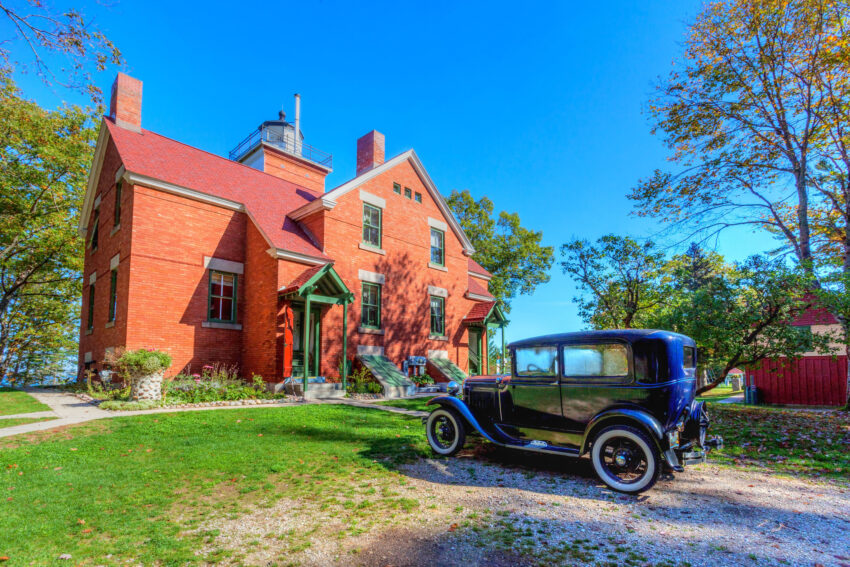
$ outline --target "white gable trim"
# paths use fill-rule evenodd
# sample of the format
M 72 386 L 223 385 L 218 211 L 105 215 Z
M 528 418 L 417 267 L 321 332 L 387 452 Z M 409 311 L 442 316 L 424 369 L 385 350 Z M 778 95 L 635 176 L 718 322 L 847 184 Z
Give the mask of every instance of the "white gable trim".
M 411 149 L 333 189 L 324 195 L 323 199 L 337 202 L 339 198 L 368 181 L 380 175 L 405 161 L 409 160 L 426 188 L 462 245 L 466 255 L 470 256 L 475 252 L 474 248 L 443 197 L 438 190 L 413 149 Z M 304 209 L 313 204 L 311 203 L 289 213 L 289 217 L 297 220 L 296 216 L 304 219 Z
M 486 276 L 486 275 L 470 271 L 468 271 L 468 275 L 472 276 L 473 277 L 481 279 L 489 282 L 492 279 L 491 276 Z
M 275 248 L 271 248 L 267 251 L 273 258 L 288 260 L 299 263 L 310 265 L 323 265 L 329 263 L 329 260 L 317 258 L 288 250 Z
M 141 185 L 208 204 L 209 204 L 236 211 L 245 212 L 245 208 L 243 204 L 235 201 L 214 196 L 157 179 L 127 171 L 123 178 L 132 185 Z
M 466 295 L 467 298 L 472 300 L 488 302 L 495 301 L 496 298 L 477 294 L 471 292 L 467 292 Z
M 87 187 L 80 219 L 78 227 L 78 232 L 81 237 L 85 237 L 91 212 L 93 208 L 95 193 L 100 175 L 109 139 L 108 129 L 105 125 L 102 118 L 100 127 L 92 165 L 90 169 L 87 183 Z
M 331 210 L 336 206 L 337 202 L 324 196 L 322 196 L 307 204 L 302 206 L 287 214 L 292 220 L 299 221 L 317 212 L 325 210 Z

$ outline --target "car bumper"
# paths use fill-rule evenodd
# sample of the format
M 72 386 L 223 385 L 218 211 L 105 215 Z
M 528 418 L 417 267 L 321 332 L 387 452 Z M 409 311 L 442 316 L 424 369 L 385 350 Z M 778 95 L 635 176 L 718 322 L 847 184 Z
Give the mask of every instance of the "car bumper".
M 684 472 L 684 465 L 693 465 L 702 463 L 707 460 L 707 455 L 710 451 L 723 448 L 725 444 L 721 436 L 715 436 L 705 441 L 704 447 L 692 447 L 686 450 L 669 449 L 664 453 L 665 459 L 671 468 L 677 472 Z

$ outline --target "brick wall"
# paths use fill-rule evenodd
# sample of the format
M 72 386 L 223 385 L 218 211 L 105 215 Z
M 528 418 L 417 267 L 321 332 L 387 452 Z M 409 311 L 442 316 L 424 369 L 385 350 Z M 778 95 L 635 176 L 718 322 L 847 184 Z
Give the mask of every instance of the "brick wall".
M 355 296 L 354 304 L 349 305 L 348 328 L 348 357 L 354 357 L 358 345 L 383 346 L 388 357 L 398 365 L 409 355 L 427 355 L 429 350 L 447 350 L 450 359 L 466 371 L 468 350 L 466 327 L 461 322 L 474 303 L 464 297 L 467 287 L 467 258 L 463 255 L 461 243 L 450 229 L 445 234 L 446 271 L 430 268 L 430 231 L 428 217 L 446 222 L 410 163 L 404 163 L 372 179 L 343 196 L 332 211 L 324 213 L 324 248 L 327 255 L 335 259 L 335 269 Z M 384 274 L 387 281 L 382 289 L 382 335 L 357 332 L 360 325 L 361 283 L 358 277 L 358 269 Z M 382 248 L 385 254 L 359 249 L 362 238 L 362 212 L 361 189 L 386 201 L 382 216 Z M 322 348 L 323 352 L 322 373 L 338 377 L 337 369 L 341 354 L 342 307 L 336 306 L 327 310 L 323 318 Z M 446 340 L 430 340 L 429 284 L 448 290 L 446 302 Z M 422 204 L 404 197 L 405 186 L 422 195 Z M 393 181 L 402 185 L 402 195 L 393 193 Z
M 127 326 L 127 305 L 129 277 L 129 262 L 131 250 L 132 214 L 132 188 L 125 186 L 122 191 L 120 228 L 114 231 L 115 193 L 115 176 L 121 165 L 117 151 L 111 140 L 107 146 L 99 180 L 95 192 L 95 199 L 100 198 L 98 213 L 99 234 L 97 251 L 89 246 L 95 220 L 94 208 L 87 229 L 84 262 L 78 368 L 84 367 L 86 353 L 91 353 L 93 370 L 101 370 L 106 348 L 125 345 Z M 121 256 L 118 269 L 117 308 L 114 324 L 108 324 L 110 288 L 110 262 L 117 253 Z M 87 329 L 89 302 L 89 284 L 92 274 L 96 274 L 93 328 L 90 333 Z
M 242 332 L 234 329 L 206 328 L 202 324 L 207 320 L 209 272 L 204 265 L 204 256 L 236 262 L 245 263 L 245 233 L 248 220 L 245 214 L 140 186 L 134 186 L 133 248 L 130 260 L 129 314 L 126 346 L 132 349 L 145 347 L 165 350 L 173 356 L 173 364 L 166 375 L 172 375 L 188 367 L 198 373 L 204 364 L 219 363 L 240 366 Z M 245 277 L 237 276 L 237 323 L 242 323 L 246 302 Z
M 277 336 L 277 315 L 279 307 L 277 297 L 277 261 L 268 254 L 269 245 L 253 223 L 249 223 L 246 233 L 245 250 L 245 297 L 250 298 L 244 309 L 243 342 L 243 375 L 249 377 L 255 373 L 269 379 L 276 375 L 278 353 L 276 352 Z
M 289 155 L 264 146 L 264 172 L 291 182 L 301 187 L 305 187 L 317 194 L 322 194 L 325 189 L 325 179 L 327 171 L 316 166 L 311 165 L 306 161 L 297 159 Z

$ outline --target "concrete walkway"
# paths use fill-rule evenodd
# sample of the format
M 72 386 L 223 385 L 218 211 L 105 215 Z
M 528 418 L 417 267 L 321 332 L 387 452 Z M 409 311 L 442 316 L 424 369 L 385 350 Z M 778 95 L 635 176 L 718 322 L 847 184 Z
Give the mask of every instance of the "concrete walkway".
M 194 408 L 158 408 L 147 410 L 125 411 L 104 411 L 92 403 L 84 401 L 72 394 L 57 390 L 31 388 L 24 390 L 40 402 L 50 407 L 50 411 L 4 416 L 6 418 L 39 417 L 53 417 L 57 419 L 26 424 L 0 429 L 0 437 L 4 437 L 44 430 L 100 419 L 151 414 L 171 413 L 191 411 L 226 410 L 286 407 L 315 403 L 341 404 L 392 412 L 417 417 L 426 416 L 425 412 L 375 404 L 362 401 L 336 398 L 302 402 L 285 402 L 270 404 L 200 407 Z
M 717 403 L 726 404 L 744 404 L 744 393 L 742 392 L 718 401 Z

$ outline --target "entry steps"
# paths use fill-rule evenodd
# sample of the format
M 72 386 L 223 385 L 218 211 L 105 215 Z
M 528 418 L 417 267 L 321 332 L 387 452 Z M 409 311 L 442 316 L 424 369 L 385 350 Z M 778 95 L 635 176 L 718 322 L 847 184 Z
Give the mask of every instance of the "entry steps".
M 411 396 L 416 393 L 416 385 L 407 377 L 386 357 L 382 355 L 368 355 L 364 354 L 357 357 L 360 362 L 368 369 L 383 387 L 385 398 L 395 398 Z
M 459 367 L 446 357 L 442 356 L 432 356 L 427 359 L 429 364 L 437 371 L 437 373 L 444 377 L 446 381 L 453 381 L 461 383 L 467 378 L 467 374 Z

